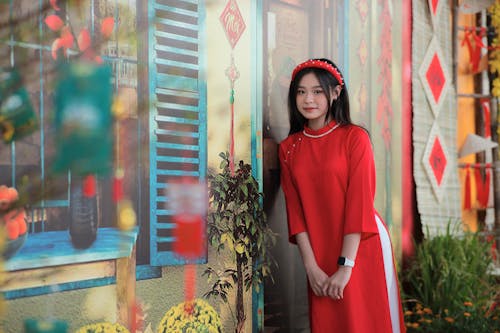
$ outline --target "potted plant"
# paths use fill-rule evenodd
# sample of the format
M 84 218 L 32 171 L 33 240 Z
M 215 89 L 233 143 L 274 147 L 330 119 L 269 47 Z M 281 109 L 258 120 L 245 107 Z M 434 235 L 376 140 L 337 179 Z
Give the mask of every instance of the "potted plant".
M 222 333 L 222 328 L 221 321 L 219 316 L 212 306 L 202 299 L 196 299 L 193 301 L 183 302 L 170 308 L 166 313 L 162 319 L 157 330 L 158 333 L 179 332 L 190 332 L 213 333 Z
M 271 277 L 271 267 L 275 262 L 270 255 L 270 249 L 276 241 L 276 235 L 268 226 L 262 204 L 263 195 L 259 190 L 258 183 L 252 175 L 251 165 L 240 161 L 236 170 L 231 171 L 228 152 L 218 154 L 222 159 L 219 173 L 209 173 L 208 177 L 210 206 L 207 218 L 208 236 L 209 242 L 215 249 L 217 254 L 228 253 L 234 266 L 218 269 L 208 266 L 204 273 L 208 278 L 209 282 L 215 279 L 210 290 L 203 296 L 207 298 L 214 297 L 220 297 L 224 303 L 228 303 L 228 293 L 236 284 L 236 333 L 244 332 L 244 325 L 246 318 L 244 307 L 244 289 L 249 290 L 252 286 L 258 290 L 265 277 Z

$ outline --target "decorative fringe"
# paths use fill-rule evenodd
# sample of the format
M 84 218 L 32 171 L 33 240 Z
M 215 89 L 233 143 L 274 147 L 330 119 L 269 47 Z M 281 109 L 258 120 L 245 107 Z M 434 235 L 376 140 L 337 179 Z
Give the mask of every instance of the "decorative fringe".
M 490 187 L 491 169 L 485 169 L 485 174 L 484 181 L 482 174 L 481 169 L 478 168 L 474 169 L 477 192 L 477 199 L 480 208 L 487 208 L 489 196 Z

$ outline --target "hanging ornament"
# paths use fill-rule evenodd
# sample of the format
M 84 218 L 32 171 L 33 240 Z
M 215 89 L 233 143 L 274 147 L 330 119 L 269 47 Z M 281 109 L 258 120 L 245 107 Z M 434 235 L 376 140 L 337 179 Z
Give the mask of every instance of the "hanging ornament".
M 169 201 L 169 208 L 172 212 L 175 225 L 173 234 L 175 239 L 173 247 L 174 253 L 180 258 L 186 261 L 187 265 L 184 268 L 184 284 L 185 300 L 186 306 L 184 310 L 188 314 L 192 313 L 192 309 L 191 305 L 194 298 L 196 287 L 196 268 L 194 264 L 196 260 L 204 256 L 206 252 L 205 232 L 206 228 L 203 217 L 206 215 L 207 197 L 207 190 L 206 185 L 190 178 L 185 178 L 178 182 L 174 182 L 170 184 L 167 190 L 167 197 Z
M 90 198 L 95 196 L 96 194 L 96 189 L 97 185 L 96 183 L 96 179 L 94 175 L 88 175 L 84 177 L 83 181 L 82 192 L 84 196 Z
M 219 18 L 231 47 L 233 51 L 241 36 L 246 28 L 246 26 L 238 6 L 236 0 L 229 0 Z M 226 75 L 230 81 L 230 113 L 231 111 L 230 130 L 229 164 L 231 173 L 234 175 L 234 86 L 235 82 L 239 77 L 239 73 L 235 65 L 233 53 L 231 51 L 231 64 L 226 70 Z
M 167 196 L 169 200 L 169 207 L 173 214 L 172 220 L 175 224 L 174 235 L 175 239 L 173 249 L 176 255 L 185 260 L 194 262 L 205 254 L 206 249 L 204 240 L 205 228 L 204 217 L 206 213 L 206 206 L 207 202 L 206 195 L 206 186 L 203 184 L 191 179 L 186 178 L 178 182 L 169 184 L 167 192 Z
M 53 166 L 55 172 L 65 172 L 70 169 L 76 175 L 99 174 L 104 176 L 110 172 L 112 163 L 112 122 L 111 107 L 112 99 L 111 70 L 110 66 L 102 66 L 86 62 L 70 64 L 62 68 L 55 92 L 55 108 L 56 156 Z
M 118 228 L 122 231 L 130 231 L 135 227 L 136 223 L 136 214 L 131 201 L 127 199 L 125 199 L 118 202 L 117 207 L 117 224 Z
M 115 171 L 115 175 L 113 180 L 112 195 L 113 202 L 117 203 L 121 200 L 123 199 L 124 195 L 123 185 L 124 173 L 123 169 L 119 168 Z
M 17 69 L 13 68 L 9 69 L 4 69 L 0 68 L 0 135 L 5 143 L 9 143 L 24 136 L 32 133 L 37 127 L 38 121 L 33 109 L 32 105 L 27 92 L 25 88 L 22 84 L 21 78 Z
M 234 87 L 235 81 L 239 78 L 240 74 L 235 65 L 233 54 L 231 57 L 231 65 L 226 70 L 226 76 L 229 78 L 231 87 L 230 94 L 230 137 L 229 160 L 229 164 L 231 174 L 234 175 L 235 166 L 234 161 L 234 115 L 235 117 L 234 108 Z
M 491 138 L 491 117 L 490 104 L 490 100 L 485 98 L 480 100 L 480 104 L 483 112 L 484 128 L 484 137 L 487 138 Z

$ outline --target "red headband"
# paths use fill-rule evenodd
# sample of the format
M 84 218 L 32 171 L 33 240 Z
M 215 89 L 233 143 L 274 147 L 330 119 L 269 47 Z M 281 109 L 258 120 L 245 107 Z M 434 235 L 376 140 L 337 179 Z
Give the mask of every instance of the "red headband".
M 293 80 L 298 72 L 306 68 L 318 68 L 323 69 L 327 71 L 333 75 L 337 80 L 342 87 L 344 84 L 343 79 L 340 73 L 337 68 L 327 62 L 319 60 L 311 59 L 300 64 L 296 67 L 295 68 L 292 73 L 292 80 Z

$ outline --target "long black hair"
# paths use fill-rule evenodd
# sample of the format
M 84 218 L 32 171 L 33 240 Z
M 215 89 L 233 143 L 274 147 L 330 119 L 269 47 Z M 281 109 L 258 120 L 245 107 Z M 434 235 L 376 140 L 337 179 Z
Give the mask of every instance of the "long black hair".
M 288 96 L 288 105 L 290 128 L 289 135 L 303 130 L 304 126 L 307 122 L 307 119 L 302 116 L 297 107 L 296 99 L 299 83 L 304 75 L 310 73 L 314 73 L 318 80 L 329 102 L 331 99 L 331 90 L 341 83 L 331 74 L 331 73 L 324 69 L 312 67 L 306 67 L 298 72 L 293 79 L 290 84 Z M 350 113 L 348 92 L 344 83 L 337 99 L 333 101 L 325 117 L 325 125 L 328 118 L 329 119 L 334 119 L 338 124 L 343 125 L 352 124 Z M 315 59 L 316 60 L 328 63 L 336 68 L 340 72 L 339 68 L 329 59 L 321 58 Z

